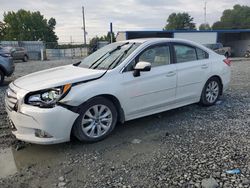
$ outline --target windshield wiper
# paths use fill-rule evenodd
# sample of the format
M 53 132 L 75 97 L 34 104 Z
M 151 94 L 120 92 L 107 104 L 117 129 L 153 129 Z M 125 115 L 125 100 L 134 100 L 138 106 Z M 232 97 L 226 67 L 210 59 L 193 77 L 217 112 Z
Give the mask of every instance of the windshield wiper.
M 122 49 L 120 48 L 130 43 L 128 42 L 127 42 L 123 44 L 118 46 L 114 49 L 106 53 L 99 58 L 93 63 L 88 67 L 91 68 L 96 64 L 96 63 L 102 59 L 103 57 L 104 59 L 94 67 L 94 69 L 98 67 L 107 57 L 109 57 L 109 54 L 110 55 L 116 51 Z M 106 58 L 104 58 L 106 55 L 108 55 Z
M 73 66 L 79 66 L 81 63 L 81 61 L 78 62 L 73 64 Z
M 122 59 L 132 48 L 135 44 L 136 43 L 132 43 L 125 51 L 112 62 L 107 69 L 108 71 L 110 67 L 111 68 L 113 64 L 114 64 L 113 68 L 117 66 L 118 64 Z

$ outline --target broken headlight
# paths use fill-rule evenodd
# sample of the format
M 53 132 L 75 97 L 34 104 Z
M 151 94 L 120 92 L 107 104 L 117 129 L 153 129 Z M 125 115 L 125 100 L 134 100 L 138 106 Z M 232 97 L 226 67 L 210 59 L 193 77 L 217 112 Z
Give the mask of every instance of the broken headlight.
M 59 87 L 52 88 L 35 92 L 33 92 L 27 95 L 25 101 L 26 103 L 34 106 L 45 107 L 54 107 L 57 102 L 67 95 L 70 90 L 72 85 L 70 84 L 66 84 L 66 85 Z

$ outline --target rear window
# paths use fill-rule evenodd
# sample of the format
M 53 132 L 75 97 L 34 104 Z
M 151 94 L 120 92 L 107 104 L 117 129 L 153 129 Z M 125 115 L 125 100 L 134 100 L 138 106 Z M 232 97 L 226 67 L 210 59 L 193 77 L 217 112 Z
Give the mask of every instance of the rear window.
M 177 44 L 178 45 L 174 45 L 174 48 L 176 56 L 176 62 L 179 63 L 193 61 L 197 60 L 196 51 L 197 50 L 193 47 L 185 45 Z
M 202 50 L 198 48 L 196 48 L 197 58 L 200 60 L 204 59 L 208 59 L 209 56 L 208 53 L 203 50 Z

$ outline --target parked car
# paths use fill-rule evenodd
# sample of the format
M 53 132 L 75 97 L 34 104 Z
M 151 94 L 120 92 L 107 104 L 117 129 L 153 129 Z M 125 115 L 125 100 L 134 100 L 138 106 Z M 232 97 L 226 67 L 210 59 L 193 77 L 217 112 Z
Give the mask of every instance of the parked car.
M 25 48 L 21 47 L 2 47 L 2 50 L 5 51 L 6 54 L 8 54 L 13 57 L 13 60 L 22 60 L 23 62 L 27 62 L 29 58 L 27 51 L 26 52 Z
M 20 78 L 10 84 L 5 99 L 6 109 L 13 126 L 13 132 L 17 139 L 33 143 L 44 144 L 49 144 L 69 141 L 72 135 L 81 141 L 92 142 L 102 140 L 110 134 L 118 122 L 122 122 L 176 108 L 198 102 L 206 107 L 215 104 L 219 97 L 228 87 L 230 80 L 230 60 L 201 45 L 185 40 L 157 38 L 159 39 L 139 39 L 113 43 L 102 48 L 76 64 L 59 67 L 34 73 Z
M 223 55 L 228 58 L 229 57 L 233 56 L 232 55 L 232 52 L 231 47 L 223 47 L 223 44 L 221 43 L 217 43 L 213 44 L 205 44 L 205 46 L 213 50 L 217 53 L 221 55 Z
M 250 56 L 250 45 L 248 45 L 248 49 L 246 51 L 244 55 L 245 58 L 249 58 Z
M 11 76 L 14 71 L 15 67 L 14 68 L 13 58 L 0 47 L 0 85 L 2 85 L 6 76 Z

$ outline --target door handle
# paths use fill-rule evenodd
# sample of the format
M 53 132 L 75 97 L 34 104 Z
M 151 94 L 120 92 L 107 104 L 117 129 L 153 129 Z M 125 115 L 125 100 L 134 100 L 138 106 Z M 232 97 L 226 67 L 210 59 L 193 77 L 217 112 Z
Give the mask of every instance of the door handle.
M 166 76 L 169 77 L 173 76 L 177 73 L 175 71 L 171 71 L 169 72 L 168 72 Z
M 208 67 L 208 65 L 206 64 L 204 64 L 200 67 L 203 69 L 207 69 Z

